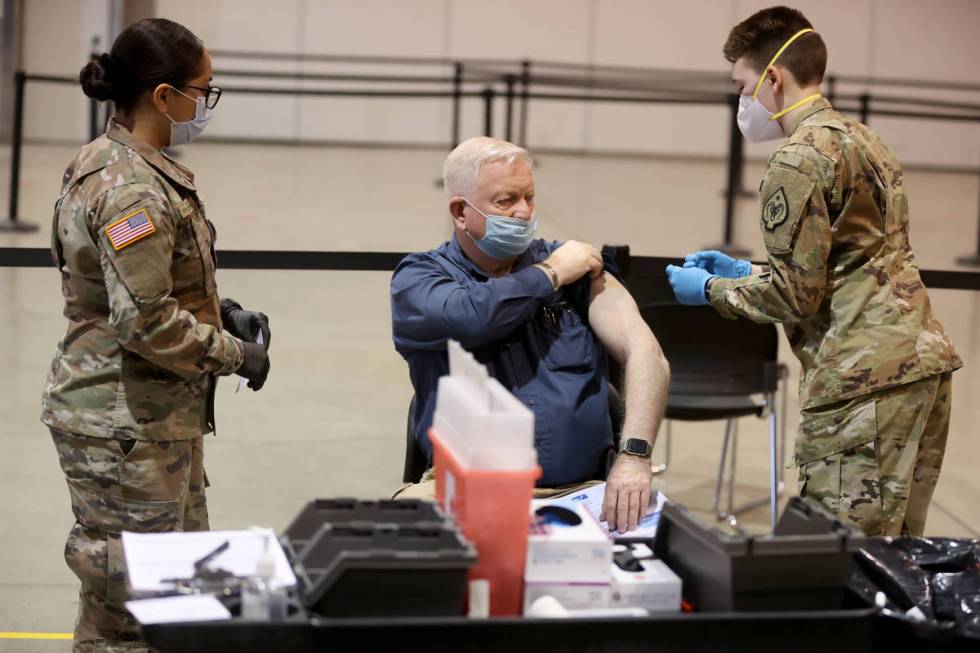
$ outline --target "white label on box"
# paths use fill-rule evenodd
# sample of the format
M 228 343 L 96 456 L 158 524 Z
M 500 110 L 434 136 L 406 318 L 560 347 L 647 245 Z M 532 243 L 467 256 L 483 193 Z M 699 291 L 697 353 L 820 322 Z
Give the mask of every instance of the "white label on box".
M 583 610 L 603 608 L 610 603 L 611 588 L 610 584 L 573 584 L 551 583 L 526 583 L 525 587 L 524 600 L 524 613 L 527 613 L 532 603 L 543 596 L 552 596 L 565 608 L 569 610 Z
M 646 609 L 652 612 L 679 611 L 681 604 L 681 579 L 660 560 L 640 560 L 643 572 L 632 572 L 624 571 L 614 564 L 612 566 L 612 586 L 610 607 L 637 607 Z
M 606 534 L 584 506 L 575 506 L 571 509 L 561 508 L 572 516 L 577 516 L 578 524 L 564 525 L 553 520 L 533 518 L 529 534 L 525 572 L 525 581 L 533 583 L 608 583 L 610 579 L 610 567 L 612 560 L 612 550 L 611 543 Z M 531 506 L 532 512 L 550 505 L 534 500 Z

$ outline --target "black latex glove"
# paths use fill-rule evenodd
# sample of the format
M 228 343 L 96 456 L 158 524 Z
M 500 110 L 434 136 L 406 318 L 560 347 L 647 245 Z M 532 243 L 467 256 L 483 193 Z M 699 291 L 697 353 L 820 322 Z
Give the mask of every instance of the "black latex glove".
M 249 380 L 247 386 L 254 391 L 261 389 L 267 378 L 270 368 L 270 362 L 265 345 L 243 341 L 244 360 L 242 364 L 237 371 L 239 375 Z
M 258 333 L 262 334 L 264 347 L 268 349 L 271 339 L 271 334 L 268 317 L 263 313 L 244 310 L 238 303 L 233 300 L 225 298 L 221 300 L 221 318 L 224 329 L 236 337 L 246 342 L 255 343 L 258 338 Z

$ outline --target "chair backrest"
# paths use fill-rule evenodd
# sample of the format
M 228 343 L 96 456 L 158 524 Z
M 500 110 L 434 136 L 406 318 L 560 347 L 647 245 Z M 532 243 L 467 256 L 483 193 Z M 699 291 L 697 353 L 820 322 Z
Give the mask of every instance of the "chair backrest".
M 418 483 L 422 477 L 428 465 L 425 453 L 419 445 L 414 435 L 415 412 L 417 403 L 415 394 L 413 394 L 408 411 L 406 433 L 406 449 L 402 480 L 406 483 Z
M 671 302 L 657 302 L 641 305 L 640 311 L 643 318 L 651 328 L 660 344 L 671 367 L 670 393 L 688 395 L 740 395 L 774 392 L 778 381 L 778 334 L 773 324 L 757 324 L 745 318 L 731 320 L 721 317 L 711 306 L 687 306 Z

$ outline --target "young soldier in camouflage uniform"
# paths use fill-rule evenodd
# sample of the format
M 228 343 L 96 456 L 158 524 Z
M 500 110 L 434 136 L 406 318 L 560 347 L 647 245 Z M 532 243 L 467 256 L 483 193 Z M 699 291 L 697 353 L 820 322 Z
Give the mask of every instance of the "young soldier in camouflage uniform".
M 207 530 L 202 435 L 212 430 L 215 377 L 235 372 L 249 379 L 254 391 L 263 386 L 268 370 L 268 319 L 217 296 L 212 226 L 206 219 L 190 171 L 163 155 L 160 147 L 188 142 L 203 125 L 220 92 L 209 87 L 212 65 L 200 41 L 181 25 L 160 19 L 148 19 L 123 31 L 108 54 L 86 65 L 79 78 L 87 96 L 116 102 L 116 115 L 105 134 L 80 150 L 66 171 L 53 222 L 52 251 L 61 275 L 68 329 L 57 349 L 44 394 L 42 419 L 50 428 L 67 482 L 75 520 L 65 548 L 65 559 L 82 582 L 74 651 L 146 650 L 138 626 L 122 605 L 126 597 L 120 533 Z M 260 332 L 266 345 L 255 343 Z
M 733 28 L 724 49 L 741 97 L 739 125 L 750 140 L 788 137 L 770 159 L 761 187 L 762 207 L 760 224 L 769 263 L 761 267 L 708 250 L 688 255 L 683 268 L 670 265 L 667 274 L 680 302 L 712 305 L 725 317 L 743 316 L 760 323 L 781 322 L 802 368 L 800 385 L 801 421 L 795 451 L 800 494 L 817 500 L 870 535 L 923 534 L 929 502 L 939 475 L 949 426 L 951 373 L 962 364 L 932 309 L 910 247 L 908 202 L 901 167 L 887 145 L 869 128 L 837 112 L 818 92 L 826 64 L 826 47 L 801 12 L 777 6 L 757 13 Z

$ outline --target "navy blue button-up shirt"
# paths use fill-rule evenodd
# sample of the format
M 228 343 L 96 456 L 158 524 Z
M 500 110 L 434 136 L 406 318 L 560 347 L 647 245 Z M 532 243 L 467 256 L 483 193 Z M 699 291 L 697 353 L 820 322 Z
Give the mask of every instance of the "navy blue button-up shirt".
M 391 282 L 393 337 L 397 351 L 406 359 L 416 396 L 414 435 L 432 464 L 432 450 L 427 433 L 433 419 L 438 379 L 449 373 L 446 340 L 455 339 L 488 368 L 488 372 L 523 402 L 535 414 L 535 446 L 543 473 L 539 486 L 554 486 L 586 480 L 596 474 L 614 440 L 608 406 L 608 377 L 606 353 L 588 325 L 590 283 L 588 276 L 555 292 L 547 275 L 531 265 L 546 259 L 561 243 L 536 240 L 516 261 L 510 273 L 502 277 L 487 277 L 465 254 L 454 238 L 432 251 L 406 256 L 396 269 Z

